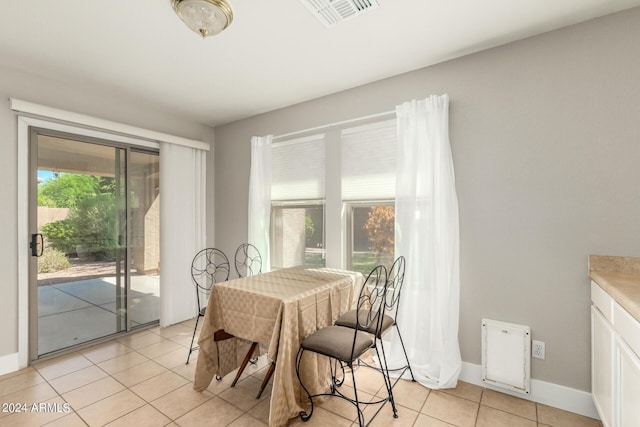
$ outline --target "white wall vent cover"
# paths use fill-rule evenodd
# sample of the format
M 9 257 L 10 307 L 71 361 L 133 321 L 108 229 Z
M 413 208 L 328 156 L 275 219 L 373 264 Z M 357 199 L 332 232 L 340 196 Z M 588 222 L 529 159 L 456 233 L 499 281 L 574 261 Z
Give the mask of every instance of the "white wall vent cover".
M 301 0 L 314 15 L 327 27 L 331 27 L 343 21 L 362 14 L 372 9 L 379 7 L 378 0 Z
M 530 394 L 530 382 L 531 336 L 529 327 L 487 319 L 482 319 L 482 380 L 485 384 L 492 385 L 528 395 Z

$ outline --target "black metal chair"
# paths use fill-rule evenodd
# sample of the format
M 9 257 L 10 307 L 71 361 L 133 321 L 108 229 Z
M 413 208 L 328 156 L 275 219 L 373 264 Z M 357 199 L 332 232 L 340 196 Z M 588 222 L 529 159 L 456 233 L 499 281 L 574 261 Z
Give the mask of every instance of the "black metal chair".
M 380 330 L 376 334 L 372 329 L 367 332 L 374 334 L 376 341 L 380 343 L 383 358 L 379 359 L 381 367 L 388 377 L 389 372 L 399 371 L 398 376 L 392 387 L 399 381 L 405 371 L 409 370 L 413 383 L 415 380 L 401 334 L 396 319 L 398 311 L 402 287 L 404 280 L 406 262 L 404 256 L 399 256 L 394 262 L 389 271 L 386 300 L 383 312 L 382 322 Z M 398 368 L 388 368 L 386 355 L 382 339 L 382 336 L 395 325 L 405 357 L 406 365 Z M 355 328 L 356 326 L 357 314 L 356 310 L 352 310 L 339 317 L 335 324 L 342 327 Z M 360 361 L 361 365 L 367 363 Z M 367 366 L 375 368 L 374 366 L 367 365 Z
M 235 267 L 238 277 L 241 278 L 262 273 L 262 258 L 258 249 L 253 245 L 249 243 L 242 243 L 237 249 L 235 253 Z
M 200 318 L 205 316 L 206 310 L 206 305 L 212 286 L 216 283 L 228 280 L 230 272 L 230 266 L 228 258 L 221 250 L 214 248 L 207 248 L 198 252 L 194 257 L 192 262 L 191 271 L 192 278 L 195 284 L 196 293 L 197 297 L 198 311 L 192 339 L 186 363 L 188 365 L 191 353 L 199 347 L 193 347 L 198 324 Z M 217 341 L 233 337 L 230 335 L 218 330 L 216 333 L 219 339 Z M 206 298 L 203 302 L 200 298 Z
M 303 421 L 307 421 L 311 418 L 314 408 L 313 398 L 320 396 L 335 396 L 351 402 L 357 409 L 359 426 L 364 426 L 364 415 L 360 405 L 367 404 L 381 404 L 366 425 L 377 415 L 387 401 L 391 403 L 394 416 L 397 419 L 397 413 L 388 376 L 381 372 L 389 396 L 383 399 L 366 402 L 359 401 L 353 363 L 372 348 L 377 352 L 376 337 L 379 333 L 382 326 L 382 314 L 386 305 L 385 301 L 387 289 L 387 272 L 385 266 L 378 266 L 371 271 L 362 287 L 355 312 L 355 328 L 350 328 L 339 326 L 330 326 L 317 331 L 303 340 L 297 355 L 296 364 L 296 372 L 301 385 L 308 397 L 311 405 L 310 412 L 301 411 L 299 415 Z M 329 357 L 330 375 L 331 375 L 330 392 L 312 395 L 303 383 L 300 374 L 300 365 L 304 352 L 310 352 Z M 345 364 L 350 370 L 353 383 L 354 393 L 353 399 L 342 393 L 339 388 L 345 379 Z M 338 365 L 342 371 L 342 377 L 338 378 Z
M 392 319 L 393 324 L 396 328 L 407 364 L 403 367 L 391 369 L 387 369 L 387 371 L 401 371 L 398 377 L 398 379 L 408 370 L 414 383 L 416 381 L 413 374 L 405 347 L 397 321 L 397 315 L 399 308 L 401 293 L 404 281 L 406 260 L 404 256 L 399 256 L 394 262 L 389 272 L 388 296 L 385 314 L 385 319 Z M 390 327 L 390 326 L 381 332 L 384 334 Z M 381 350 L 384 352 L 384 348 Z

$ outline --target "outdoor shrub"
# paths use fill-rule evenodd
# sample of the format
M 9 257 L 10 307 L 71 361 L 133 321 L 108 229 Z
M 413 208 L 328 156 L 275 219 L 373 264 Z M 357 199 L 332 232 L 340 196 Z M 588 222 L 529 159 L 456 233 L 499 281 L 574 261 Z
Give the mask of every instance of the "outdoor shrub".
M 41 228 L 42 233 L 46 238 L 47 241 L 50 246 L 68 255 L 74 254 L 76 250 L 76 244 L 73 226 L 68 219 L 67 219 L 44 224 Z
M 81 246 L 98 260 L 105 261 L 111 261 L 115 259 L 116 237 L 115 239 L 116 230 L 115 205 L 114 196 L 111 194 L 99 194 L 83 198 L 78 201 L 77 205 L 72 209 L 68 220 L 74 231 L 75 239 L 76 244 Z
M 312 219 L 310 215 L 305 215 L 305 243 L 307 247 L 311 245 L 312 238 L 315 232 L 315 227 Z
M 49 248 L 50 249 L 45 249 L 42 256 L 38 258 L 38 273 L 49 273 L 59 271 L 71 267 L 71 265 L 69 261 L 63 252 L 57 249 Z

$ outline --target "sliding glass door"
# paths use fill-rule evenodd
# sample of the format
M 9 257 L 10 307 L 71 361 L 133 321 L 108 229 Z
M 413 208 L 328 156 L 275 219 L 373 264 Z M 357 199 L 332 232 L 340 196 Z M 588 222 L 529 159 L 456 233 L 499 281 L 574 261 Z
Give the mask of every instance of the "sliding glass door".
M 30 217 L 32 261 L 30 265 L 30 343 L 32 359 L 73 346 L 130 330 L 135 327 L 158 320 L 159 292 L 159 154 L 101 140 L 92 140 L 34 129 L 31 133 L 31 196 Z
M 134 327 L 157 321 L 159 316 L 160 229 L 159 156 L 153 153 L 131 150 L 130 157 L 129 180 L 130 184 L 129 199 L 129 229 L 130 267 L 129 271 L 130 279 L 128 316 L 130 327 Z

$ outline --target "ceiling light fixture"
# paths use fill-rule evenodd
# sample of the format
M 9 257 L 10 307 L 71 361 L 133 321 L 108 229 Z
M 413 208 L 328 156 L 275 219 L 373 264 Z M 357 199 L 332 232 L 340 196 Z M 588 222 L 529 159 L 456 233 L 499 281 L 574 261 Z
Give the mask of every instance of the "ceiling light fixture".
M 172 0 L 173 7 L 176 13 L 187 26 L 193 31 L 203 37 L 212 36 L 218 34 L 230 25 L 233 19 L 233 13 L 231 7 L 226 0 Z

